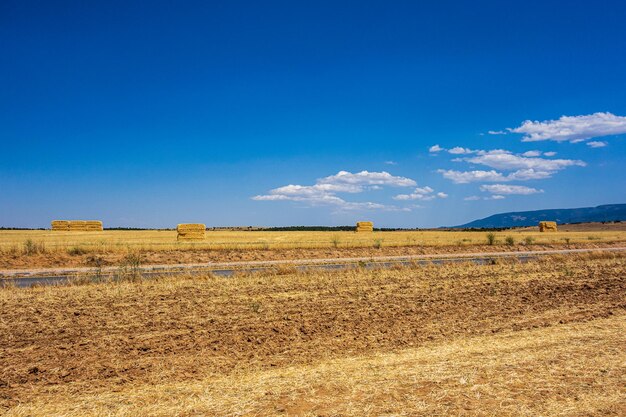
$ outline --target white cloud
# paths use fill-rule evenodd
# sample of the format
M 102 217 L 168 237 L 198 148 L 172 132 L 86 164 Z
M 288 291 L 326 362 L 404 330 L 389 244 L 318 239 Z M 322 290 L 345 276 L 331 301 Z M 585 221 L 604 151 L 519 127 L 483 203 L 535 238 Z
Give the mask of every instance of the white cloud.
M 336 174 L 318 180 L 316 184 L 326 184 L 340 187 L 343 186 L 354 186 L 361 187 L 375 185 L 381 185 L 397 187 L 414 186 L 417 184 L 414 180 L 404 177 L 394 176 L 385 171 L 379 172 L 374 172 L 362 171 L 357 173 L 353 173 L 346 171 L 341 171 Z
M 397 165 L 397 162 L 389 160 L 388 161 L 384 161 L 384 164 L 389 165 Z
M 626 133 L 626 117 L 618 116 L 608 112 L 600 112 L 589 115 L 571 116 L 562 116 L 558 120 L 538 121 L 524 121 L 520 127 L 508 129 L 510 132 L 524 134 L 522 141 L 527 142 L 550 140 L 559 142 L 568 141 L 574 143 L 597 137 L 612 135 L 616 135 Z
M 540 171 L 532 169 L 528 169 L 518 170 L 507 175 L 501 173 L 494 170 L 487 171 L 479 170 L 467 171 L 443 170 L 441 169 L 437 171 L 445 178 L 450 180 L 458 184 L 464 184 L 474 182 L 489 182 L 512 181 L 520 181 L 544 179 L 552 177 L 552 172 L 546 171 Z
M 327 194 L 307 195 L 303 196 L 299 195 L 270 194 L 266 195 L 259 195 L 252 197 L 253 200 L 260 201 L 288 201 L 303 202 L 311 206 L 334 206 L 341 210 L 372 210 L 395 211 L 410 211 L 410 209 L 370 202 L 348 202 L 341 198 L 334 195 Z M 271 190 L 270 192 L 275 192 L 275 190 Z
M 437 197 L 442 198 L 446 198 L 449 196 L 442 192 L 435 194 L 434 193 L 435 190 L 428 186 L 422 188 L 418 187 L 410 194 L 400 194 L 393 197 L 393 199 L 398 200 L 416 200 L 427 201 L 435 199 Z
M 462 172 L 453 170 L 447 170 L 439 169 L 437 172 L 442 174 L 443 177 L 459 184 L 474 182 L 490 182 L 505 181 L 504 176 L 500 173 L 494 170 L 486 171 L 478 170 Z
M 488 131 L 488 134 L 493 135 L 505 135 L 508 133 L 505 131 L 495 131 L 492 130 Z
M 505 199 L 505 196 L 496 194 L 488 197 L 482 197 L 482 198 L 479 196 L 471 196 L 464 198 L 465 201 L 469 201 L 488 200 L 498 200 Z
M 504 170 L 514 170 L 531 169 L 544 172 L 551 172 L 558 171 L 571 166 L 586 166 L 585 162 L 579 160 L 561 159 L 550 159 L 534 157 L 526 157 L 512 154 L 511 152 L 503 150 L 494 150 L 490 151 L 483 151 L 479 152 L 478 156 L 464 159 L 465 161 L 476 164 L 484 165 L 492 168 Z
M 458 147 L 458 146 L 448 150 L 449 153 L 452 154 L 469 154 L 477 152 L 468 148 Z
M 527 169 L 518 170 L 514 172 L 507 175 L 506 178 L 507 181 L 518 181 L 535 180 L 546 179 L 551 177 L 553 173 L 552 171 L 547 171 L 537 170 L 531 168 Z
M 491 185 L 481 185 L 480 190 L 494 194 L 501 195 L 527 195 L 539 193 L 543 193 L 543 190 L 539 190 L 534 188 L 523 186 L 512 185 L 502 184 L 495 184 Z
M 426 194 L 434 192 L 434 191 L 431 187 L 427 186 L 423 187 L 417 187 L 414 191 L 414 193 L 422 194 Z
M 593 148 L 599 148 L 607 146 L 609 144 L 605 141 L 589 141 L 591 142 L 587 142 L 587 145 Z
M 438 173 L 457 184 L 478 183 L 489 183 L 518 181 L 541 180 L 550 178 L 558 171 L 574 166 L 586 166 L 585 161 L 569 159 L 555 159 L 539 157 L 543 153 L 537 150 L 527 151 L 521 154 L 515 154 L 510 151 L 502 149 L 488 150 L 473 150 L 459 147 L 463 152 L 473 154 L 468 156 L 453 158 L 452 162 L 463 162 L 486 166 L 493 169 L 487 170 L 478 169 L 465 171 L 438 169 Z M 545 152 L 544 156 L 554 156 L 556 152 Z
M 398 207 L 390 205 L 386 205 L 377 203 L 369 202 L 345 202 L 345 201 L 340 204 L 338 208 L 342 210 L 352 211 L 353 210 L 370 210 L 393 211 L 405 211 L 407 212 L 412 210 L 409 208 Z
M 383 186 L 400 187 L 415 186 L 416 182 L 410 178 L 394 176 L 384 171 L 380 172 L 373 172 L 363 171 L 356 173 L 341 171 L 334 175 L 318 179 L 314 185 L 297 185 L 291 184 L 270 190 L 268 194 L 255 196 L 251 199 L 258 201 L 291 201 L 302 202 L 312 206 L 328 205 L 337 207 L 342 210 L 359 210 L 363 209 L 372 210 L 405 211 L 409 209 L 370 202 L 349 202 L 337 196 L 336 193 L 359 193 L 369 190 L 379 189 Z
M 268 195 L 258 195 L 251 197 L 252 200 L 259 201 L 272 201 L 289 200 L 293 200 L 293 198 L 283 195 L 277 194 L 273 195 L 272 194 Z
M 289 195 L 310 196 L 332 192 L 358 193 L 363 191 L 362 187 L 358 185 L 346 184 L 318 184 L 310 186 L 294 185 L 289 185 L 277 188 L 273 190 L 276 194 Z
M 393 197 L 394 200 L 403 201 L 416 200 L 427 201 L 432 200 L 434 199 L 433 195 L 429 196 L 418 194 L 400 194 Z
M 410 194 L 400 194 L 393 197 L 393 199 L 398 200 L 418 200 L 427 201 L 431 200 L 436 197 L 432 194 L 434 190 L 428 186 L 423 188 L 416 188 L 414 192 Z
M 434 153 L 440 152 L 441 151 L 445 149 L 443 148 L 442 148 L 437 144 L 435 145 L 434 145 L 429 148 L 429 152 Z

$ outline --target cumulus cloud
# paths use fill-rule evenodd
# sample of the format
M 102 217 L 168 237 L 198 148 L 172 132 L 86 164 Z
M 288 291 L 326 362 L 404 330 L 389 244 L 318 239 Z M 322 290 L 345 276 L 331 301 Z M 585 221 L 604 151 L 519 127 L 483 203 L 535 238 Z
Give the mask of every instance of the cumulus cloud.
M 518 170 L 507 175 L 506 178 L 507 181 L 518 181 L 535 180 L 546 179 L 551 177 L 553 173 L 552 171 L 544 171 L 531 168 L 527 169 Z
M 626 133 L 626 117 L 618 116 L 608 112 L 599 112 L 590 115 L 570 116 L 562 116 L 558 120 L 536 121 L 525 120 L 519 127 L 507 129 L 511 132 L 523 134 L 522 141 L 527 142 L 551 140 L 559 142 L 568 141 L 574 143 L 598 137 L 622 134 Z
M 604 141 L 589 141 L 591 142 L 587 142 L 587 145 L 593 148 L 599 148 L 604 147 L 608 145 L 608 143 Z
M 449 153 L 452 154 L 469 154 L 477 152 L 468 148 L 458 147 L 458 146 L 448 150 Z
M 445 149 L 443 148 L 442 148 L 437 144 L 435 145 L 434 145 L 429 148 L 429 152 L 432 153 L 436 153 L 441 151 Z
M 491 182 L 504 181 L 505 177 L 500 173 L 494 170 L 486 171 L 478 170 L 461 172 L 461 171 L 439 169 L 437 172 L 441 174 L 445 178 L 450 180 L 457 184 L 461 184 L 473 182 Z
M 523 186 L 503 184 L 494 184 L 492 185 L 481 185 L 480 190 L 494 194 L 501 195 L 527 195 L 539 193 L 543 193 L 543 190 L 539 190 L 534 188 Z
M 487 171 L 479 170 L 465 171 L 445 170 L 441 169 L 437 171 L 445 178 L 450 180 L 458 184 L 464 184 L 474 182 L 491 182 L 514 181 L 536 180 L 549 178 L 552 176 L 552 172 L 546 171 L 540 171 L 532 169 L 525 169 L 516 171 L 505 175 L 494 170 Z
M 395 211 L 410 211 L 410 209 L 370 202 L 349 202 L 335 195 L 321 193 L 317 194 L 305 193 L 307 194 L 301 195 L 271 194 L 278 192 L 279 189 L 274 189 L 267 195 L 259 195 L 252 197 L 253 200 L 260 201 L 289 201 L 302 202 L 312 206 L 333 206 L 341 210 L 372 210 Z
M 464 199 L 465 201 L 469 201 L 488 200 L 501 200 L 506 198 L 506 197 L 502 195 L 495 194 L 487 197 L 474 196 L 476 195 L 465 197 Z
M 486 166 L 492 169 L 486 170 L 477 169 L 464 171 L 449 169 L 440 169 L 436 171 L 444 177 L 457 184 L 480 183 L 500 183 L 518 181 L 543 180 L 550 178 L 558 171 L 575 166 L 586 166 L 585 161 L 569 159 L 554 159 L 541 157 L 542 151 L 533 150 L 518 154 L 503 149 L 487 150 L 471 150 L 466 148 L 458 147 L 459 151 L 454 153 L 466 155 L 452 159 L 454 161 Z M 554 156 L 556 152 L 544 152 L 543 156 Z
M 580 160 L 560 159 L 550 159 L 535 157 L 527 157 L 514 154 L 508 151 L 499 149 L 500 150 L 482 151 L 476 156 L 464 159 L 465 161 L 476 164 L 484 165 L 492 168 L 504 170 L 514 170 L 531 169 L 544 172 L 551 172 L 558 171 L 571 166 L 586 166 L 586 163 Z
M 416 182 L 409 178 L 391 175 L 391 174 L 385 171 L 379 172 L 374 172 L 362 171 L 357 173 L 353 173 L 346 171 L 341 171 L 334 175 L 319 179 L 316 184 L 323 185 L 330 185 L 339 187 L 344 186 L 352 186 L 361 187 L 377 185 L 397 187 L 415 186 Z
M 443 151 L 445 151 L 451 154 L 461 155 L 464 154 L 470 154 L 479 152 L 471 149 L 458 146 L 448 149 L 441 147 L 438 145 L 434 145 L 429 148 L 429 152 L 432 153 L 437 153 Z
M 379 189 L 384 186 L 399 187 L 415 186 L 416 182 L 409 178 L 391 175 L 387 172 L 373 172 L 363 171 L 356 173 L 341 171 L 334 175 L 318 179 L 314 185 L 297 185 L 291 184 L 270 190 L 268 194 L 255 196 L 251 199 L 258 201 L 291 201 L 302 202 L 312 206 L 327 205 L 334 206 L 343 210 L 357 210 L 366 209 L 370 210 L 405 211 L 409 209 L 370 202 L 349 202 L 335 194 L 340 193 L 360 193 L 368 190 Z
M 423 187 L 419 187 L 415 188 L 411 194 L 400 194 L 393 197 L 393 199 L 398 200 L 416 200 L 427 201 L 432 200 L 436 198 L 446 198 L 449 196 L 442 192 L 434 193 L 435 190 L 428 186 Z

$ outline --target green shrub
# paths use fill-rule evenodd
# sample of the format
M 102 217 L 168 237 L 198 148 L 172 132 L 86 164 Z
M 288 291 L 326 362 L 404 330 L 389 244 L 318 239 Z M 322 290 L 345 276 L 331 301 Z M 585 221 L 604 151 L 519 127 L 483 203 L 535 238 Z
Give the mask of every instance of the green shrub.
M 494 233 L 490 232 L 491 233 L 487 233 L 486 237 L 488 246 L 489 245 L 493 245 L 496 244 L 496 236 Z

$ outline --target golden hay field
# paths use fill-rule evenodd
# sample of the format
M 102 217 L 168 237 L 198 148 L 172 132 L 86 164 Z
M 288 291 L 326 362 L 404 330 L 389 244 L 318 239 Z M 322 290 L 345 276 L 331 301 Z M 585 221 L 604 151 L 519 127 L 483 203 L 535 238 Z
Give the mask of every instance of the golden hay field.
M 468 246 L 485 244 L 487 232 L 481 231 L 389 231 L 368 233 L 291 231 L 285 232 L 263 231 L 206 231 L 206 240 L 195 242 L 177 242 L 177 231 L 146 231 L 63 232 L 43 231 L 6 231 L 0 231 L 0 252 L 19 251 L 27 240 L 43 246 L 47 252 L 65 251 L 75 248 L 102 253 L 133 250 L 157 251 L 206 249 L 215 250 L 321 248 L 353 248 L 378 246 L 393 247 L 418 246 Z M 536 230 L 511 230 L 494 232 L 497 243 L 503 244 L 507 237 L 512 237 L 515 243 L 523 243 L 527 239 L 531 239 L 534 244 L 554 244 L 600 242 L 626 242 L 626 231 L 618 230 L 561 231 L 554 233 L 541 233 Z
M 306 416 L 443 416 L 447 415 L 550 416 L 624 415 L 626 368 L 626 256 L 619 254 L 548 257 L 526 263 L 507 261 L 491 265 L 462 264 L 381 270 L 328 271 L 249 274 L 227 279 L 211 276 L 182 277 L 23 289 L 0 287 L 0 413 L 9 416 L 266 416 L 273 415 Z

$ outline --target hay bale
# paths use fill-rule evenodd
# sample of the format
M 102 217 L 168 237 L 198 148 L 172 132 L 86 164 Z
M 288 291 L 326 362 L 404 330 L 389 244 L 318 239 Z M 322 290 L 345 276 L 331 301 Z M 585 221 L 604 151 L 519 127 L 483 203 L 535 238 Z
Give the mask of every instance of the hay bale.
M 54 220 L 51 222 L 52 230 L 57 231 L 103 231 L 102 221 L 91 220 L 89 221 L 79 220 L 73 220 L 69 221 L 65 220 Z
M 103 226 L 102 221 L 92 220 L 87 220 L 89 221 L 85 221 L 85 230 L 90 231 L 103 231 Z
M 373 222 L 367 221 L 360 221 L 356 223 L 356 232 L 373 232 Z
M 177 230 L 178 232 L 197 231 L 205 231 L 207 227 L 203 224 L 178 224 L 177 226 Z
M 82 220 L 72 220 L 70 221 L 69 222 L 69 231 L 85 231 L 86 229 L 86 221 Z
M 66 220 L 55 220 L 51 221 L 51 229 L 54 231 L 69 231 L 69 224 L 70 222 Z
M 177 227 L 177 240 L 204 240 L 205 238 L 206 226 L 203 224 L 178 224 Z
M 553 221 L 540 221 L 539 224 L 539 231 L 542 232 L 556 232 L 557 230 L 557 223 Z

